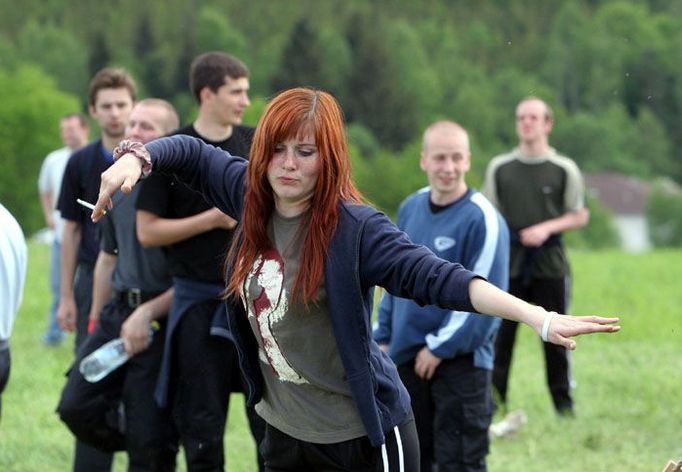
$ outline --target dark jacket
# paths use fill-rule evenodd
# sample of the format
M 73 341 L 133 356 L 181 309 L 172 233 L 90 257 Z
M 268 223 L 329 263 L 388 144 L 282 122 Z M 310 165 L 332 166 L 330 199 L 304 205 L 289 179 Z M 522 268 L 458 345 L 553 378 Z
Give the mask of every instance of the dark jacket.
M 168 316 L 167 328 L 164 340 L 164 348 L 163 355 L 159 369 L 159 374 L 154 395 L 157 403 L 164 408 L 168 406 L 170 384 L 171 378 L 171 367 L 173 360 L 176 330 L 184 316 L 191 316 L 190 310 L 198 304 L 210 302 L 215 303 L 217 313 L 224 312 L 223 305 L 219 300 L 224 287 L 218 283 L 212 283 L 178 277 L 173 277 L 174 292 L 173 299 Z
M 335 337 L 352 395 L 370 440 L 375 447 L 384 443 L 384 433 L 405 420 L 410 413 L 410 400 L 393 363 L 379 348 L 372 338 L 371 318 L 374 286 L 381 286 L 394 295 L 412 299 L 421 304 L 435 304 L 445 308 L 467 311 L 475 311 L 469 299 L 468 286 L 475 274 L 466 270 L 460 265 L 440 259 L 423 246 L 416 245 L 383 214 L 366 205 L 341 203 L 340 218 L 327 255 L 324 276 L 330 314 Z M 155 141 L 148 145 L 155 171 L 172 172 L 191 187 L 201 191 L 208 201 L 239 221 L 242 213 L 247 162 L 195 139 L 184 136 L 176 136 Z M 240 301 L 228 300 L 225 324 L 235 342 L 239 355 L 240 365 L 247 384 L 248 404 L 253 405 L 261 399 L 263 384 L 259 363 L 257 341 L 251 330 L 243 305 Z

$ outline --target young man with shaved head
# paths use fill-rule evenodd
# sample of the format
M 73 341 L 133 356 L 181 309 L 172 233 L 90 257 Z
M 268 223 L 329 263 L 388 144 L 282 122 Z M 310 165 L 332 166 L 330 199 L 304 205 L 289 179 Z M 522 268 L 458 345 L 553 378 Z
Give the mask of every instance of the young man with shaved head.
M 105 451 L 127 450 L 129 470 L 155 472 L 174 471 L 177 451 L 177 437 L 168 411 L 159 408 L 154 401 L 154 391 L 162 357 L 167 315 L 172 298 L 172 282 L 163 250 L 159 248 L 143 248 L 137 240 L 135 200 L 140 187 L 136 186 L 128 196 L 120 192 L 113 197 L 115 206 L 99 224 L 101 229 L 101 245 L 94 272 L 93 299 L 89 317 L 91 334 L 84 343 L 70 372 L 58 409 L 61 418 L 80 440 Z M 137 103 L 132 110 L 126 130 L 126 139 L 146 143 L 174 131 L 179 125 L 178 115 L 170 103 L 159 99 L 146 99 Z M 96 383 L 86 381 L 78 368 L 82 359 L 106 343 L 122 336 L 127 351 L 133 356 L 127 363 Z M 120 430 L 118 423 L 118 407 L 122 402 L 126 429 Z M 151 324 L 156 320 L 160 328 L 151 336 Z
M 494 158 L 487 167 L 483 193 L 498 207 L 509 225 L 512 237 L 509 291 L 517 297 L 559 313 L 568 313 L 570 292 L 570 269 L 561 238 L 563 232 L 585 226 L 590 218 L 584 200 L 584 183 L 577 165 L 570 159 L 557 153 L 549 144 L 549 137 L 554 124 L 552 110 L 544 101 L 536 97 L 529 97 L 522 100 L 516 108 L 516 130 L 519 140 L 519 146 L 507 154 Z M 556 411 L 561 415 L 573 415 L 572 383 L 569 352 L 565 348 L 544 342 L 547 381 Z M 496 342 L 496 352 L 493 382 L 502 405 L 506 409 L 509 376 L 517 323 L 503 320 Z
M 491 375 L 493 364 L 493 342 L 500 320 L 466 312 L 448 311 L 432 306 L 422 307 L 413 301 L 385 294 L 380 304 L 375 339 L 396 363 L 402 380 L 410 393 L 420 444 L 421 472 L 430 472 L 435 464 L 440 472 L 469 471 L 485 471 L 488 448 L 488 427 L 492 418 Z M 491 203 L 480 193 L 468 187 L 465 177 L 471 166 L 470 144 L 467 132 L 458 124 L 448 121 L 439 121 L 428 127 L 424 134 L 420 165 L 430 184 L 407 198 L 400 206 L 397 224 L 416 243 L 425 245 L 441 258 L 459 263 L 504 289 L 507 283 L 509 239 L 506 225 Z

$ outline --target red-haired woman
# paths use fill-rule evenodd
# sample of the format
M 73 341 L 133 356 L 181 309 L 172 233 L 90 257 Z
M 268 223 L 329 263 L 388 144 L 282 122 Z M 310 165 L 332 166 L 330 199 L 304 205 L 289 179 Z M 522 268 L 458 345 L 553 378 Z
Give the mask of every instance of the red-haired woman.
M 508 295 L 461 266 L 441 260 L 423 247 L 415 245 L 380 212 L 364 204 L 352 182 L 343 118 L 337 102 L 328 93 L 299 87 L 279 94 L 271 101 L 257 127 L 249 162 L 191 138 L 176 135 L 143 146 L 125 142 L 116 153 L 119 161 L 103 174 L 100 196 L 92 218 L 98 220 L 113 193 L 120 188 L 127 192 L 141 175 L 153 170 L 171 173 L 204 194 L 208 201 L 239 221 L 238 231 L 227 257 L 227 315 L 222 323 L 235 342 L 248 388 L 248 401 L 267 422 L 266 436 L 260 447 L 269 471 L 334 470 L 372 471 L 383 470 L 418 471 L 418 444 L 408 396 L 393 364 L 372 339 L 371 320 L 373 286 L 382 286 L 392 294 L 451 309 L 493 314 L 526 323 L 552 342 L 574 349 L 576 343 L 568 338 L 582 333 L 618 331 L 614 318 L 558 316 Z

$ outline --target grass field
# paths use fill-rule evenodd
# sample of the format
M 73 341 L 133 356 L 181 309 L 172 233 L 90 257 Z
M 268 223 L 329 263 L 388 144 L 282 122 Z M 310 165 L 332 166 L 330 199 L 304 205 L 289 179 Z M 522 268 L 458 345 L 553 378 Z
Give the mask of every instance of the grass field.
M 522 408 L 528 413 L 529 423 L 517 437 L 493 443 L 489 461 L 489 471 L 660 471 L 668 459 L 682 459 L 682 345 L 682 251 L 660 251 L 642 255 L 629 255 L 618 252 L 575 252 L 571 254 L 575 278 L 573 312 L 577 314 L 617 314 L 622 317 L 623 332 L 616 334 L 580 338 L 573 357 L 577 418 L 561 421 L 554 416 L 545 384 L 541 345 L 527 327 L 520 330 L 511 379 L 510 408 Z M 17 319 L 11 341 L 13 362 L 10 381 L 3 397 L 3 416 L 0 425 L 0 472 L 58 472 L 71 470 L 73 440 L 54 412 L 72 354 L 72 337 L 59 348 L 44 347 L 39 340 L 45 327 L 49 299 L 47 281 L 48 247 L 31 243 L 28 279 L 23 306 Z M 226 444 L 228 471 L 249 472 L 253 470 L 254 449 L 244 418 L 241 397 L 233 395 Z M 117 456 L 115 471 L 126 471 L 126 457 Z M 185 470 L 181 458 L 178 470 Z

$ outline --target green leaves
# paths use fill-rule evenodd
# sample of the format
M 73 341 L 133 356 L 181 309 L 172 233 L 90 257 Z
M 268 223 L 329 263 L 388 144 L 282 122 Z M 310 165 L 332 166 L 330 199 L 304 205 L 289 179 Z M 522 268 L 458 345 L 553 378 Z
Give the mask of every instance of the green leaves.
M 191 121 L 196 106 L 187 89 L 188 64 L 196 54 L 218 48 L 239 57 L 251 68 L 251 97 L 256 104 L 247 110 L 248 123 L 256 123 L 264 101 L 279 89 L 308 84 L 332 92 L 342 104 L 357 151 L 354 159 L 393 159 L 410 154 L 427 124 L 440 118 L 457 121 L 469 130 L 474 151 L 472 180 L 475 184 L 490 158 L 515 145 L 514 107 L 525 95 L 539 95 L 553 106 L 557 119 L 550 143 L 575 160 L 586 170 L 615 170 L 648 178 L 663 175 L 682 183 L 682 163 L 674 153 L 682 147 L 682 62 L 678 58 L 682 45 L 682 21 L 677 0 L 649 2 L 603 0 L 566 2 L 560 0 L 526 1 L 449 2 L 444 0 L 369 2 L 363 0 L 278 2 L 267 0 L 148 0 L 116 0 L 107 8 L 85 0 L 27 0 L 19 3 L 0 0 L 0 71 L 9 75 L 22 64 L 39 66 L 53 91 L 75 94 L 84 110 L 88 82 L 94 69 L 106 64 L 127 67 L 137 79 L 141 97 L 156 96 L 170 99 L 178 108 L 183 124 Z M 404 195 L 397 195 L 417 172 L 396 163 L 395 197 L 392 190 L 379 197 L 391 213 Z M 57 146 L 56 122 L 51 122 L 38 133 Z M 24 98 L 15 96 L 10 100 L 19 103 L 43 92 L 23 88 Z M 23 178 L 18 175 L 2 177 L 2 184 Z M 24 131 L 5 130 L 10 140 Z M 46 85 L 36 80 L 25 83 L 40 89 Z M 0 150 L 12 145 L 0 141 Z
M 44 225 L 41 214 L 37 189 L 37 179 L 42 162 L 47 153 L 60 147 L 59 137 L 59 121 L 63 114 L 81 111 L 79 101 L 72 95 L 58 90 L 55 81 L 38 67 L 24 64 L 14 69 L 0 70 L 0 154 L 4 171 L 0 173 L 0 200 L 17 217 L 25 232 L 29 234 Z

